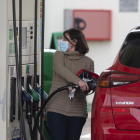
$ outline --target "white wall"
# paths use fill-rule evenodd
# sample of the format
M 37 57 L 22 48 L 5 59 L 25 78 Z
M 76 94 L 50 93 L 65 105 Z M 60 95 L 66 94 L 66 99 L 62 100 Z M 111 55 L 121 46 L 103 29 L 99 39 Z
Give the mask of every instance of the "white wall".
M 108 10 L 112 10 L 112 40 L 110 41 L 88 41 L 88 43 L 90 50 L 87 56 L 91 57 L 94 61 L 95 65 L 95 71 L 98 75 L 99 74 L 111 64 L 115 58 L 127 34 L 130 30 L 131 29 L 140 22 L 140 13 L 138 9 L 138 12 L 119 12 L 119 0 L 48 0 L 46 2 L 45 29 L 45 48 L 49 48 L 50 44 L 51 36 L 53 32 L 62 32 L 64 29 L 64 9 L 91 9 Z M 90 103 L 92 102 L 92 98 L 91 97 L 87 99 Z M 140 3 L 138 2 L 139 6 L 138 6 L 140 9 Z
M 7 36 L 7 27 L 6 29 L 7 25 L 7 1 L 5 0 L 4 1 L 0 1 L 0 11 L 1 9 L 0 16 L 0 20 L 1 18 L 0 25 L 0 32 L 1 30 L 0 37 L 0 57 L 1 55 L 0 64 L 0 139 L 6 140 L 6 133 L 7 135 L 6 128 L 6 48 L 7 44 L 6 40 Z

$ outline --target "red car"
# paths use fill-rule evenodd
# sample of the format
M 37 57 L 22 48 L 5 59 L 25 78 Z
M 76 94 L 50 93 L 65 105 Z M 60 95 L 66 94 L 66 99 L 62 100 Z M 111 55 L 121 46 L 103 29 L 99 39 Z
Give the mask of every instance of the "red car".
M 91 140 L 140 140 L 140 26 L 135 27 L 137 28 L 132 29 L 126 38 L 115 60 L 111 66 L 100 74 L 98 85 L 96 89 L 94 99 L 92 104 L 91 121 Z

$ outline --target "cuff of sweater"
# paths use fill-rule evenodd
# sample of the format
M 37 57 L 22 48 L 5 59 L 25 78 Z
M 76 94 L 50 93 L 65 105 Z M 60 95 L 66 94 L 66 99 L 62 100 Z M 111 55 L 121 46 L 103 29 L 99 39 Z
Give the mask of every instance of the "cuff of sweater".
M 78 86 L 78 84 L 81 79 L 78 77 L 74 80 L 74 84 L 77 84 Z

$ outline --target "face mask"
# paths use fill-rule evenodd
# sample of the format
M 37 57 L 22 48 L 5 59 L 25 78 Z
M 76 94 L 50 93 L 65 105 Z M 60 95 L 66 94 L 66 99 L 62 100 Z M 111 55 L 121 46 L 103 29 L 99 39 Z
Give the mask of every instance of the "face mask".
M 61 41 L 60 44 L 60 48 L 62 52 L 66 52 L 69 47 L 68 44 L 70 42 L 65 41 Z

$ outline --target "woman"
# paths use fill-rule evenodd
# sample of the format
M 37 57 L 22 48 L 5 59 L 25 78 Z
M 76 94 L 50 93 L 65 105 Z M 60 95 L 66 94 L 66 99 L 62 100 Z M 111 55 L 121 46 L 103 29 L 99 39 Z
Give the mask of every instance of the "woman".
M 54 69 L 53 77 L 52 88 L 51 86 L 50 94 L 58 88 L 71 84 L 75 84 L 79 85 L 83 92 L 84 91 L 89 90 L 87 83 L 83 81 L 78 77 L 76 75 L 79 70 L 84 69 L 94 72 L 94 62 L 88 57 L 84 55 L 89 51 L 89 50 L 85 37 L 81 30 L 75 28 L 71 28 L 71 29 L 65 31 L 63 34 L 64 35 L 63 40 L 60 44 L 61 51 L 56 51 L 54 58 L 53 71 Z M 87 115 L 87 109 L 86 98 L 81 98 L 80 103 L 76 94 L 77 90 L 75 93 L 74 97 L 71 101 L 68 96 L 69 94 L 72 90 L 72 88 L 69 88 L 69 90 L 65 90 L 60 93 L 56 94 L 49 102 L 47 106 L 47 115 L 48 125 L 51 137 L 51 140 L 79 140 L 81 135 L 82 129 L 86 121 Z

